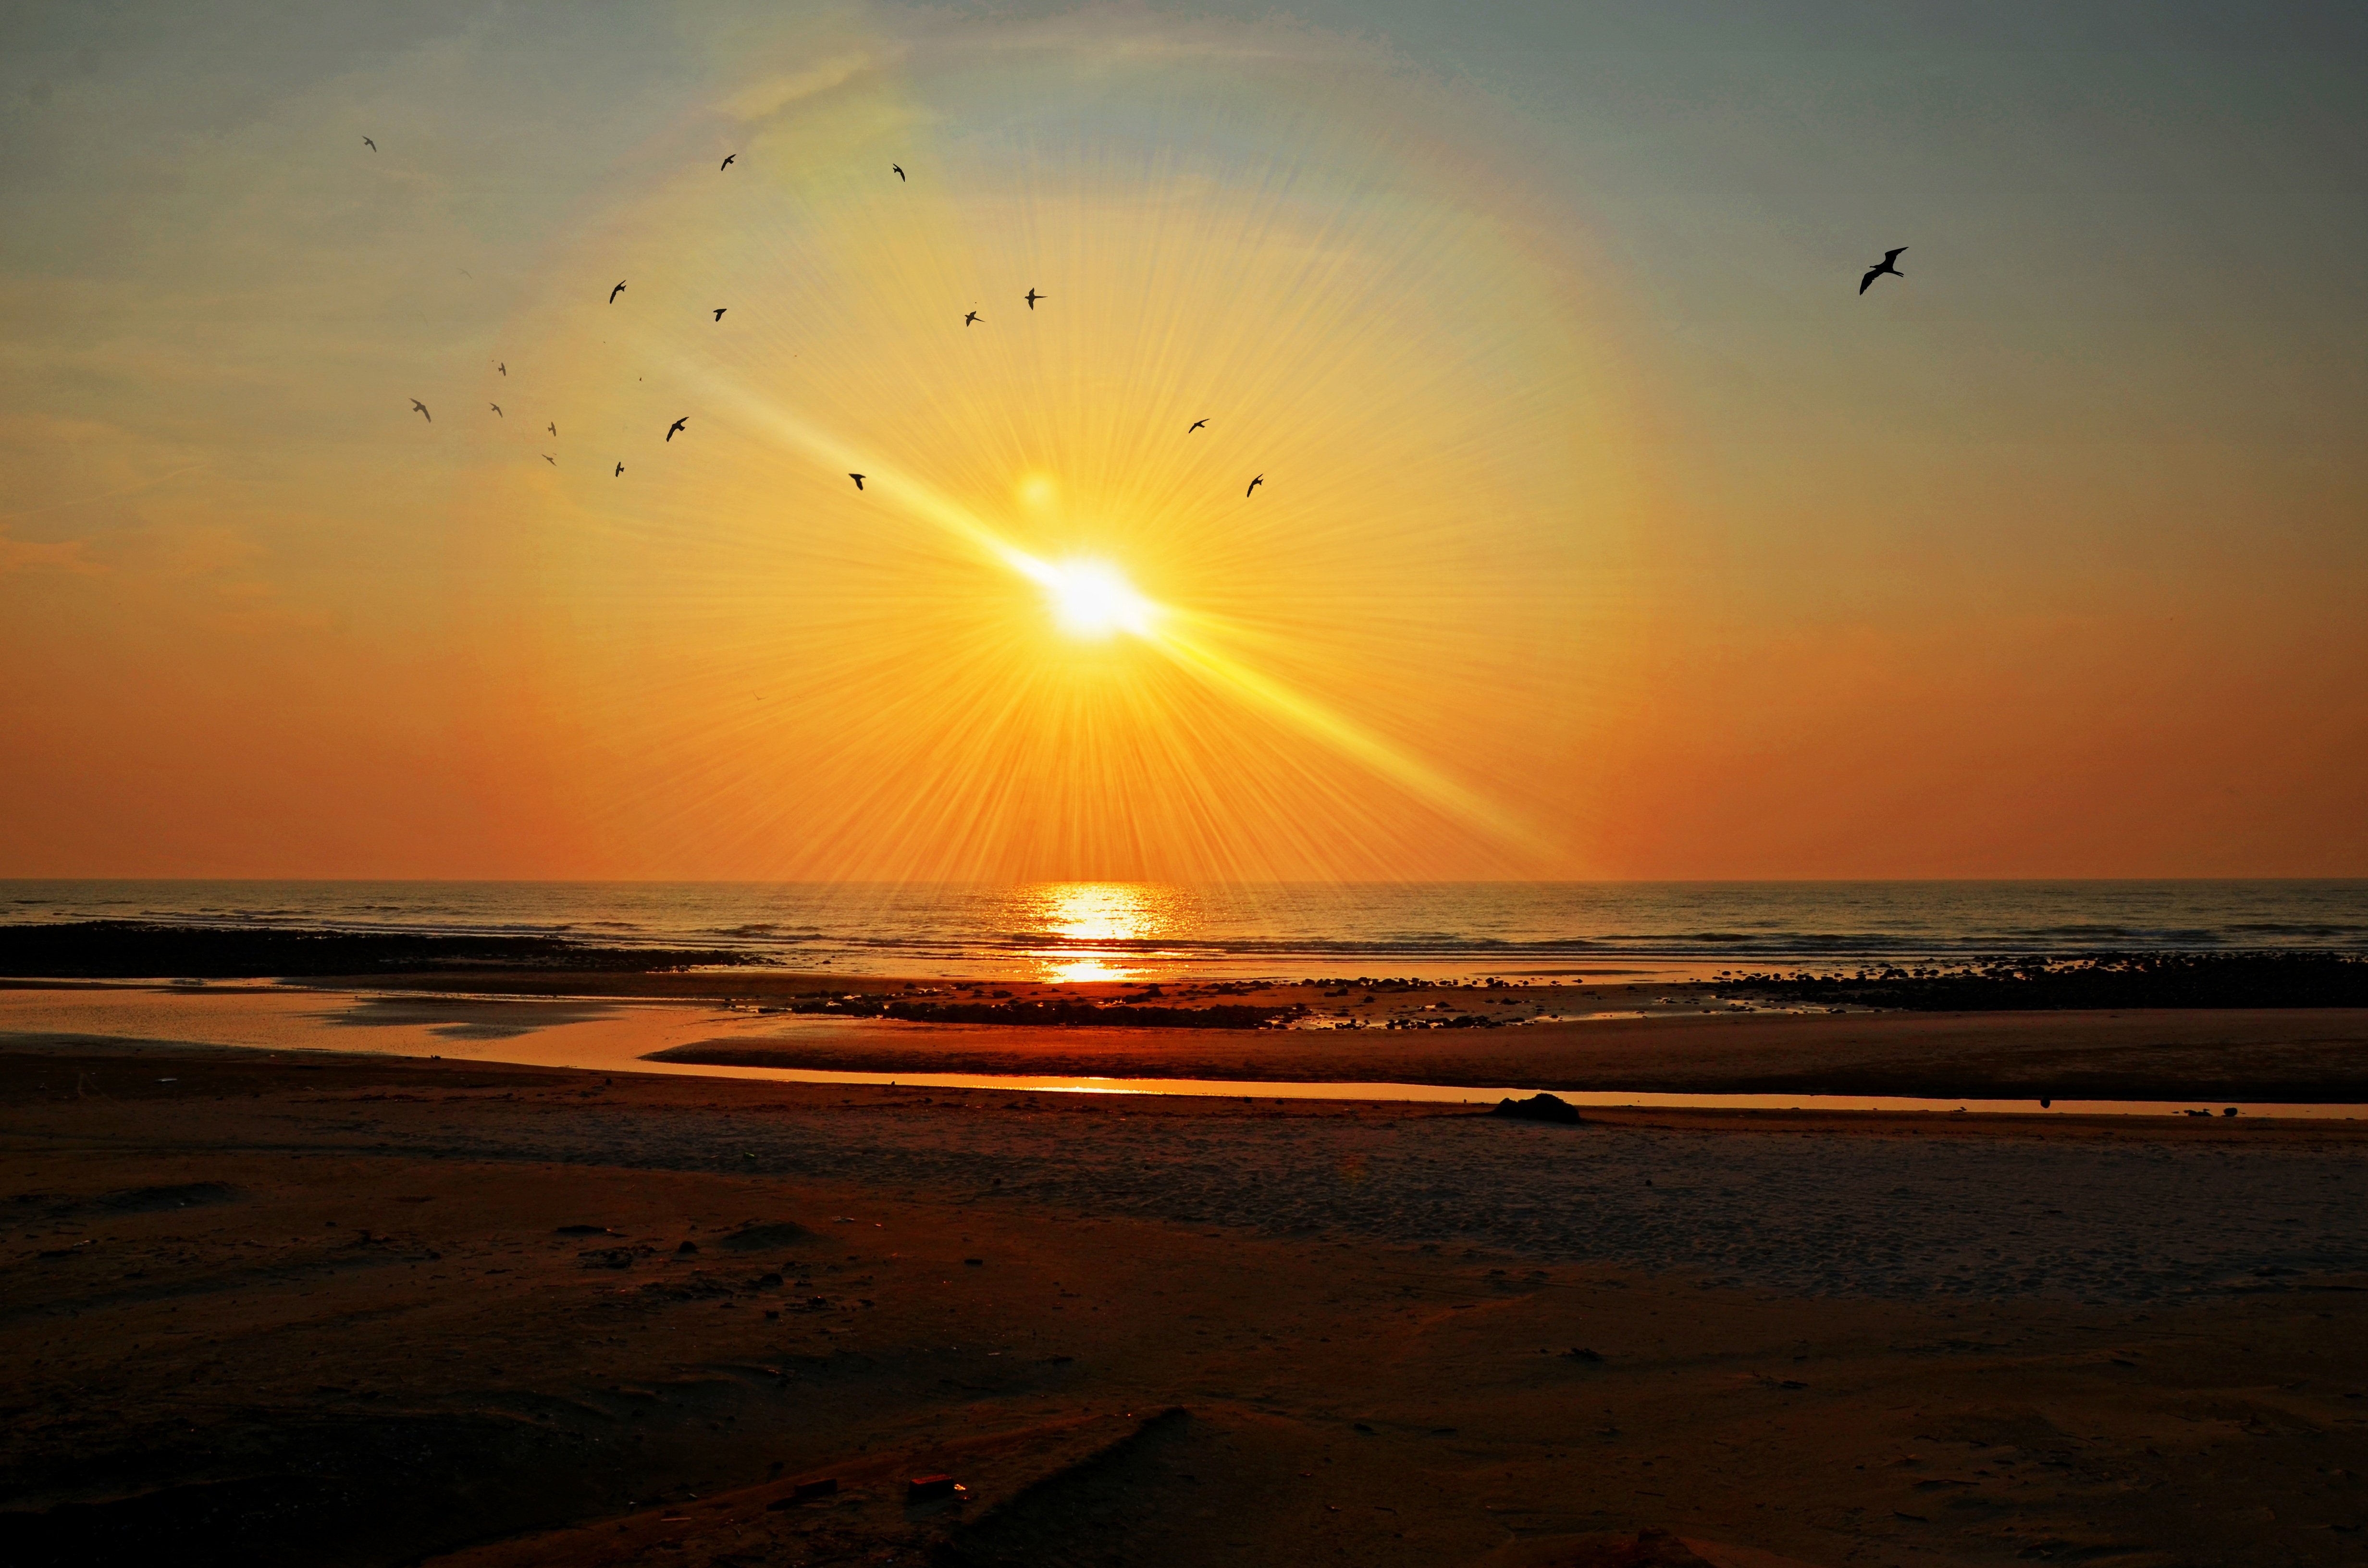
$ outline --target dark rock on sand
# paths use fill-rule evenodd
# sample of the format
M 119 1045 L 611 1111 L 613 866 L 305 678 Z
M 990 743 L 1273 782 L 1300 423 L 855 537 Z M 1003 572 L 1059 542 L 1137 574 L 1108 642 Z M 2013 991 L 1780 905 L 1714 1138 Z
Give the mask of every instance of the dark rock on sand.
M 1564 1124 L 1577 1124 L 1583 1120 L 1576 1108 L 1553 1094 L 1540 1093 L 1524 1101 L 1505 1097 L 1487 1115 L 1503 1118 Z
M 726 1249 L 737 1251 L 776 1250 L 815 1239 L 815 1233 L 801 1224 L 786 1221 L 768 1222 L 751 1221 L 722 1238 L 719 1244 Z

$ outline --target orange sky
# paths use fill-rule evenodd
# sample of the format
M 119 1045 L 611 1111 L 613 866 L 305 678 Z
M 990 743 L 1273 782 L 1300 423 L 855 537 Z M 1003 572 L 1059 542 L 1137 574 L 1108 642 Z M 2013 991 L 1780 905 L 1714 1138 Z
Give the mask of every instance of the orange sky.
M 2196 876 L 2368 874 L 2367 475 L 2362 475 L 2362 110 L 2342 92 L 2349 33 L 2214 37 L 2210 17 L 2157 8 L 2146 38 L 2040 10 L 1950 34 L 1909 17 L 1837 43 L 1815 9 L 1713 25 L 1578 9 L 1447 29 L 1436 6 L 1389 9 L 703 10 L 619 20 L 471 6 L 325 23 L 299 12 L 203 28 L 168 10 L 46 17 L 5 66 L 0 310 L 0 875 L 859 878 Z M 1064 632 L 1042 581 L 1076 561 L 1106 562 L 1158 608 L 1107 639 Z M 1906 276 L 1856 294 L 1858 271 L 1896 244 Z

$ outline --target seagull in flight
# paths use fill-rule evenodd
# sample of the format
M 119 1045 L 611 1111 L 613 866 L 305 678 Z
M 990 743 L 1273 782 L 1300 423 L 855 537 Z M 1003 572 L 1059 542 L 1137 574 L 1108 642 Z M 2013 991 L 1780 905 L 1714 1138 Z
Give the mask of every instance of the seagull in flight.
M 736 159 L 736 152 L 726 156 L 719 166 L 719 172 L 728 168 Z
M 723 308 L 713 308 L 713 316 L 715 321 L 719 322 L 728 307 Z
M 621 476 L 623 464 L 620 461 L 616 463 L 613 477 L 618 477 Z
M 850 473 L 849 477 L 853 480 L 857 488 L 860 492 L 863 490 L 863 482 L 866 476 L 860 473 Z
M 1862 295 L 1877 277 L 1886 274 L 1904 278 L 1896 266 L 1896 257 L 1907 247 L 1896 247 L 1886 252 L 1882 262 L 1870 268 L 1862 278 L 1859 292 Z
M 666 439 L 669 444 L 674 434 L 684 429 L 687 424 L 687 415 L 677 419 L 667 430 Z
M 1247 499 L 1263 481 L 1262 473 L 1253 479 L 1246 491 Z
M 555 437 L 557 434 L 555 425 L 555 420 L 548 425 L 549 433 Z
M 620 280 L 612 290 L 609 298 L 609 302 L 613 303 L 616 295 L 625 288 L 626 284 L 624 280 Z
M 1040 294 L 1031 287 L 1025 298 L 1031 312 L 1036 301 L 1040 299 L 1047 297 Z
M 362 139 L 367 146 L 373 152 L 377 151 L 374 141 L 370 137 L 365 135 Z
M 547 463 L 555 466 L 555 458 L 550 454 L 542 454 Z
M 416 411 L 421 413 L 424 419 L 432 424 L 432 415 L 422 402 L 415 398 L 411 402 L 411 406 Z
M 489 408 L 496 414 L 497 417 L 506 417 L 498 403 L 489 403 Z
M 1188 434 L 1192 433 L 1204 426 L 1209 422 L 1205 417 L 1196 421 L 1188 427 Z
M 964 318 L 965 326 L 974 324 L 982 319 L 977 312 L 973 310 L 966 314 Z
M 892 169 L 897 176 L 901 182 L 906 179 L 905 172 L 902 169 L 901 165 L 892 163 Z
M 497 362 L 497 372 L 506 377 L 507 375 L 507 369 L 506 362 Z

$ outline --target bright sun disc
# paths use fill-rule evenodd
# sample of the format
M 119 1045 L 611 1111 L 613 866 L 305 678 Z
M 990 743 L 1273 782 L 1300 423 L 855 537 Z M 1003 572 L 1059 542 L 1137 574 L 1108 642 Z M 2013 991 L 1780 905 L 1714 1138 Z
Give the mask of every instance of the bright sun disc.
M 1153 607 L 1113 567 L 1099 562 L 1073 562 L 1053 567 L 1047 585 L 1057 622 L 1064 632 L 1081 639 L 1105 639 L 1121 630 L 1140 635 L 1149 631 Z

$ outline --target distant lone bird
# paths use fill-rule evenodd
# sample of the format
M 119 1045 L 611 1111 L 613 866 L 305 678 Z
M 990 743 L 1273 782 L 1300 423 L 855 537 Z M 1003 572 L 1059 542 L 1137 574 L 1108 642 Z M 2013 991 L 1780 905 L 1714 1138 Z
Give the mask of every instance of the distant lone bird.
M 542 454 L 547 463 L 555 466 L 555 458 L 549 454 Z
M 1188 427 L 1188 434 L 1192 433 L 1204 426 L 1209 421 L 1204 418 L 1196 421 Z
M 432 415 L 422 402 L 415 398 L 410 404 L 415 410 L 421 413 L 427 422 L 432 423 Z
M 1250 495 L 1263 480 L 1262 473 L 1253 479 L 1246 491 L 1246 499 Z
M 714 320 L 720 322 L 727 308 L 714 308 L 713 312 Z
M 373 140 L 366 134 L 362 139 L 367 146 L 373 152 L 377 150 Z
M 621 476 L 622 471 L 622 465 L 620 460 L 616 465 L 612 477 L 617 477 Z
M 974 324 L 982 319 L 977 312 L 973 310 L 966 314 L 963 319 L 965 326 Z
M 1859 292 L 1862 295 L 1876 278 L 1885 274 L 1905 278 L 1895 266 L 1896 258 L 1907 247 L 1903 246 L 1887 251 L 1882 262 L 1869 269 L 1862 278 Z
M 498 403 L 489 403 L 489 408 L 496 414 L 497 417 L 506 417 Z
M 507 373 L 506 362 L 499 362 L 497 365 L 497 372 L 506 377 Z
M 555 437 L 557 434 L 554 421 L 549 424 L 548 428 L 549 432 Z
M 854 481 L 856 486 L 860 492 L 863 490 L 863 483 L 866 476 L 861 473 L 850 473 L 849 477 Z
M 902 182 L 906 179 L 905 172 L 902 169 L 901 165 L 892 163 L 892 169 L 897 176 Z
M 1035 302 L 1040 299 L 1047 297 L 1040 294 L 1032 287 L 1025 297 L 1031 312 Z
M 666 432 L 666 439 L 669 444 L 674 434 L 684 429 L 687 424 L 687 415 L 675 420 Z
M 719 172 L 728 168 L 736 159 L 736 153 L 725 156 L 719 167 Z
M 624 280 L 620 280 L 612 290 L 609 298 L 609 302 L 613 303 L 616 295 L 625 288 L 626 284 Z

